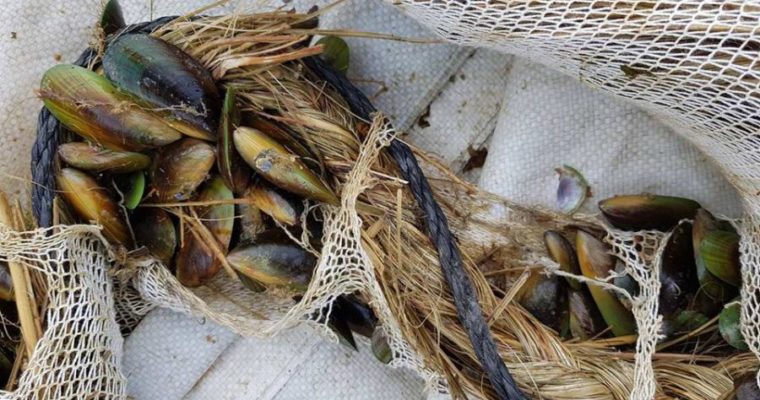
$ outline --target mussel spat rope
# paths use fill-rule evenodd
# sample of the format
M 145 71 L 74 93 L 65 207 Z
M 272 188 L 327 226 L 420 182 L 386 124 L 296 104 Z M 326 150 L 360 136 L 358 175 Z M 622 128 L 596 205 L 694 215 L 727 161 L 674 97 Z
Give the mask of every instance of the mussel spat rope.
M 460 252 L 448 225 L 447 218 L 435 200 L 429 184 L 409 147 L 395 139 L 387 149 L 397 163 L 417 202 L 424 212 L 429 236 L 437 249 L 442 270 L 453 296 L 459 319 L 468 335 L 480 363 L 500 399 L 520 400 L 527 399 L 518 388 L 497 350 L 489 329 L 478 303 L 472 283 L 464 270 Z M 52 226 L 52 208 L 55 195 L 54 162 L 62 129 L 60 123 L 43 107 L 38 117 L 37 136 L 32 148 L 31 165 L 33 182 L 32 193 L 32 210 L 40 228 Z M 337 90 L 346 100 L 354 113 L 368 121 L 376 110 L 364 94 L 352 85 L 345 76 L 337 72 L 317 57 L 303 59 L 307 67 Z M 150 33 L 177 17 L 169 16 L 129 26 L 117 34 L 132 33 Z M 96 55 L 96 51 L 88 47 L 74 63 L 84 67 L 88 66 Z

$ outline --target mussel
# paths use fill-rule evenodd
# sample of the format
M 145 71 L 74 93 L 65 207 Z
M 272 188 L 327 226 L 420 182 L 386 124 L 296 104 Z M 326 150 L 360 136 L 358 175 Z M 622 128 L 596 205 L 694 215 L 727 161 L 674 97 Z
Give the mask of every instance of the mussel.
M 249 183 L 252 172 L 248 166 L 238 153 L 234 146 L 233 137 L 233 132 L 240 124 L 240 113 L 235 102 L 235 89 L 230 87 L 226 92 L 223 104 L 222 114 L 217 135 L 217 168 L 221 177 L 230 189 L 236 194 L 240 194 L 245 191 Z
M 246 191 L 245 197 L 251 201 L 254 206 L 277 221 L 287 225 L 295 225 L 298 221 L 300 210 L 300 204 L 288 194 L 279 191 L 268 183 L 260 181 Z
M 357 297 L 353 295 L 344 295 L 337 298 L 335 304 L 338 308 L 339 313 L 341 318 L 345 319 L 352 331 L 365 337 L 370 338 L 375 330 L 377 322 L 377 318 L 371 308 Z
M 666 318 L 685 308 L 698 287 L 696 268 L 694 261 L 692 239 L 692 224 L 688 222 L 681 222 L 674 229 L 662 253 L 660 276 L 661 288 L 659 298 L 659 312 Z
M 311 279 L 312 273 L 316 263 L 316 258 L 310 253 L 298 245 L 286 238 L 279 232 L 271 230 L 259 235 L 259 239 L 256 243 L 242 246 L 231 251 L 227 257 L 228 263 L 240 273 L 266 286 L 285 287 L 298 291 L 305 291 Z
M 382 328 L 377 327 L 371 337 L 371 348 L 374 355 L 381 363 L 386 364 L 390 363 L 393 357 L 392 351 L 389 345 L 386 337 L 384 333 Z
M 693 222 L 692 237 L 693 249 L 697 275 L 700 286 L 696 298 L 697 307 L 704 313 L 711 315 L 716 314 L 725 302 L 734 297 L 737 293 L 737 289 L 730 285 L 722 281 L 716 277 L 706 269 L 700 248 L 705 235 L 709 232 L 720 230 L 722 227 L 719 221 L 714 218 L 712 214 L 703 209 L 699 209 L 696 214 Z
M 159 39 L 143 34 L 125 34 L 113 41 L 106 49 L 103 59 L 103 67 L 106 77 L 120 88 L 149 103 L 156 109 L 163 111 L 166 122 L 186 135 L 205 140 L 213 140 L 218 121 L 220 97 L 214 81 L 209 71 L 193 58 L 177 47 Z
M 541 272 L 534 271 L 518 292 L 516 299 L 522 306 L 542 323 L 558 331 L 560 330 L 565 319 L 567 307 L 566 286 L 563 278 L 556 275 L 547 276 Z
M 265 179 L 283 189 L 301 196 L 334 205 L 338 204 L 338 199 L 335 195 L 297 156 L 262 132 L 252 128 L 240 127 L 234 133 L 234 142 L 236 148 L 245 161 Z
M 750 373 L 739 377 L 734 382 L 734 388 L 732 392 L 732 396 L 726 397 L 721 397 L 721 399 L 732 400 L 756 400 L 760 399 L 760 389 L 757 382 L 756 373 Z
M 722 281 L 736 287 L 740 286 L 741 282 L 740 261 L 740 255 L 739 248 L 740 236 L 734 232 L 724 231 L 713 231 L 706 233 L 701 242 L 699 250 L 702 261 L 707 271 Z
M 741 331 L 740 317 L 741 311 L 741 303 L 734 303 L 727 306 L 721 311 L 718 324 L 721 335 L 728 344 L 737 349 L 743 351 L 750 350 Z
M 569 329 L 572 336 L 584 340 L 589 340 L 604 330 L 605 326 L 604 321 L 597 308 L 592 298 L 585 288 L 581 290 L 570 290 L 568 293 L 569 317 Z
M 42 79 L 39 94 L 47 109 L 64 125 L 82 137 L 112 150 L 137 151 L 163 146 L 180 139 L 182 133 L 167 125 L 160 115 L 145 109 L 143 104 L 133 97 L 119 90 L 104 78 L 93 72 L 78 66 L 61 64 L 53 67 L 46 72 Z
M 210 243 L 198 232 L 188 227 L 184 234 L 184 241 L 181 245 L 175 258 L 176 274 L 179 281 L 184 285 L 190 287 L 195 287 L 205 284 L 215 276 L 221 268 L 222 261 L 211 246 L 216 245 L 223 253 L 227 251 L 231 238 L 234 222 L 234 206 L 231 202 L 233 194 L 220 178 L 216 177 L 206 184 L 196 200 L 200 202 L 223 202 L 218 204 L 203 206 L 197 213 L 200 220 L 217 241 L 216 243 Z
M 121 8 L 117 0 L 108 0 L 105 5 L 100 20 L 100 27 L 105 35 L 109 35 L 112 34 L 126 26 Z
M 547 251 L 552 259 L 559 264 L 561 270 L 577 275 L 581 274 L 577 259 L 577 255 L 570 242 L 559 232 L 550 230 L 544 233 L 544 239 Z M 583 287 L 579 281 L 569 278 L 565 281 L 575 290 L 579 290 Z
M 9 301 L 15 301 L 15 297 L 12 278 L 10 273 L 9 266 L 4 262 L 0 264 L 0 300 Z
M 94 179 L 85 173 L 72 168 L 62 168 L 56 176 L 56 182 L 62 196 L 80 218 L 86 221 L 93 221 L 103 227 L 103 234 L 111 243 L 123 245 L 129 247 L 131 243 L 131 236 L 121 212 L 116 202 L 111 198 L 106 190 L 98 185 Z
M 616 258 L 610 254 L 607 246 L 592 235 L 580 229 L 576 235 L 576 246 L 580 268 L 584 276 L 591 278 L 606 278 L 616 265 Z M 615 336 L 630 335 L 636 333 L 636 323 L 631 312 L 624 307 L 615 295 L 598 286 L 592 284 L 587 286 L 604 320 L 610 327 Z
M 58 154 L 65 163 L 77 169 L 98 172 L 105 172 L 117 174 L 128 173 L 143 170 L 150 166 L 151 160 L 148 156 L 143 154 L 134 152 L 114 151 L 102 148 L 83 142 L 71 142 L 69 143 L 61 144 L 58 149 Z
M 152 173 L 152 186 L 159 201 L 181 201 L 190 199 L 195 190 L 207 177 L 215 162 L 215 151 L 213 147 L 205 142 L 191 138 L 185 138 L 161 150 Z
M 696 212 L 700 207 L 699 203 L 689 199 L 677 197 L 646 194 L 640 195 L 622 195 L 599 201 L 599 208 L 607 220 L 615 227 L 628 230 L 642 230 L 653 229 L 665 231 L 673 227 L 682 219 L 693 218 Z
M 175 252 L 178 240 L 175 226 L 168 212 L 158 208 L 140 208 L 135 211 L 132 216 L 132 226 L 138 246 L 145 246 L 150 252 L 154 256 L 166 266 L 170 265 Z

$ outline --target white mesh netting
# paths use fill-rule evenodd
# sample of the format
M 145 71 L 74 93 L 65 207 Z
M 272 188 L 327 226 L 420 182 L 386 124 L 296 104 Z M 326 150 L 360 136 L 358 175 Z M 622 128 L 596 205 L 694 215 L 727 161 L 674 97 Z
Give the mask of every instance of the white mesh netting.
M 123 399 L 126 395 L 126 379 L 121 373 L 122 339 L 115 317 L 112 286 L 108 268 L 111 264 L 106 255 L 105 241 L 94 226 L 73 225 L 25 232 L 10 231 L 4 225 L 0 230 L 0 257 L 3 261 L 20 263 L 41 273 L 47 286 L 47 306 L 45 316 L 45 330 L 25 368 L 15 392 L 0 392 L 1 399 Z

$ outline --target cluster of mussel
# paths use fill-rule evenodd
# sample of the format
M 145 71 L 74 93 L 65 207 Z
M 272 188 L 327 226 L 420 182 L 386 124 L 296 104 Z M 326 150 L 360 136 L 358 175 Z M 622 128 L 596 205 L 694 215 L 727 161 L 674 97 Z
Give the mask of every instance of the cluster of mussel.
M 57 150 L 61 164 L 56 173 L 56 184 L 70 215 L 81 221 L 98 223 L 107 241 L 128 249 L 147 249 L 154 257 L 174 270 L 177 278 L 184 286 L 195 287 L 208 283 L 224 266 L 230 266 L 249 289 L 285 288 L 297 295 L 308 287 L 317 258 L 286 236 L 284 226 L 296 231 L 307 225 L 313 238 L 321 235 L 316 219 L 302 224 L 304 199 L 335 205 L 339 199 L 323 180 L 307 150 L 295 140 L 292 132 L 281 123 L 241 111 L 234 87 L 227 87 L 223 95 L 206 67 L 175 46 L 149 35 L 129 34 L 115 38 L 106 49 L 98 72 L 73 65 L 58 65 L 48 70 L 42 79 L 39 94 L 47 109 L 67 128 L 85 140 L 62 143 Z M 333 305 L 328 324 L 347 343 L 355 347 L 352 331 L 369 337 L 375 333 L 375 353 L 386 363 L 391 355 L 378 329 L 373 311 L 356 296 L 341 296 Z
M 683 198 L 645 194 L 617 196 L 601 201 L 598 206 L 606 220 L 616 228 L 629 231 L 656 230 L 671 233 L 661 255 L 660 278 L 659 312 L 663 317 L 663 333 L 668 336 L 688 332 L 704 324 L 719 314 L 719 330 L 728 344 L 740 350 L 748 350 L 739 327 L 739 304 L 735 302 L 741 282 L 739 251 L 740 236 L 729 222 L 717 219 L 695 201 Z M 635 335 L 636 327 L 629 297 L 572 279 L 533 273 L 517 295 L 518 301 L 539 320 L 565 336 L 586 340 L 610 332 L 615 336 Z M 601 238 L 599 233 L 579 229 L 566 235 L 556 231 L 547 231 L 544 235 L 547 252 L 563 271 L 593 279 L 605 279 L 614 274 L 613 284 L 635 297 L 640 289 L 635 280 L 625 273 L 623 262 L 612 254 L 611 249 Z

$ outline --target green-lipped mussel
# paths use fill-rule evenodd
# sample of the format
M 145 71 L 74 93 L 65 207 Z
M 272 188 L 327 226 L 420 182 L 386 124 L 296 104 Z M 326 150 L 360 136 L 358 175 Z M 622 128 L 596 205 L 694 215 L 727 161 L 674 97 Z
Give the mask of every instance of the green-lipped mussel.
M 217 243 L 210 243 L 197 231 L 188 226 L 184 235 L 184 240 L 179 249 L 175 258 L 176 277 L 184 286 L 196 287 L 204 284 L 211 280 L 221 269 L 221 261 L 212 246 L 216 246 L 223 254 L 227 252 L 231 238 L 234 222 L 234 206 L 231 202 L 233 198 L 233 194 L 220 178 L 216 177 L 206 184 L 198 197 L 198 202 L 216 202 L 221 204 L 208 205 L 198 209 L 198 217 L 204 226 L 213 236 Z
M 180 139 L 183 134 L 168 125 L 160 115 L 145 109 L 143 104 L 130 95 L 121 91 L 103 77 L 93 72 L 78 66 L 61 64 L 53 67 L 44 74 L 41 82 L 39 94 L 47 109 L 64 125 L 77 134 L 90 141 L 112 150 L 137 151 L 163 146 Z
M 660 280 L 661 286 L 659 298 L 659 311 L 666 319 L 672 317 L 676 313 L 684 309 L 692 299 L 692 297 L 698 288 L 698 282 L 696 274 L 696 267 L 694 261 L 692 239 L 692 224 L 688 222 L 681 222 L 674 229 L 664 248 L 661 258 Z
M 233 133 L 235 147 L 246 162 L 262 177 L 278 187 L 301 196 L 334 205 L 339 203 L 334 193 L 322 182 L 320 178 L 305 165 L 297 156 L 265 134 L 258 130 L 246 127 L 240 127 Z
M 739 244 L 740 240 L 740 236 L 734 232 L 716 230 L 706 233 L 701 241 L 699 250 L 701 259 L 707 271 L 722 281 L 732 286 L 737 287 L 741 284 L 740 259 Z
M 245 193 L 245 197 L 251 201 L 253 206 L 257 207 L 260 211 L 268 215 L 277 221 L 286 225 L 295 225 L 298 221 L 301 205 L 287 193 L 282 193 L 266 182 L 257 182 L 254 186 L 250 187 Z
M 544 234 L 544 240 L 546 247 L 548 253 L 553 260 L 559 264 L 561 270 L 577 275 L 581 274 L 577 259 L 577 255 L 570 242 L 560 233 L 556 231 L 546 231 Z M 568 278 L 566 281 L 574 290 L 581 290 L 582 284 L 576 280 Z
M 128 248 L 131 244 L 132 240 L 124 218 L 118 205 L 109 195 L 106 189 L 100 187 L 95 179 L 83 172 L 72 168 L 63 168 L 56 174 L 56 183 L 61 195 L 72 208 L 75 214 L 85 221 L 92 221 L 103 226 L 103 234 L 111 243 L 124 245 Z
M 605 323 L 596 306 L 593 299 L 585 287 L 581 290 L 569 290 L 568 295 L 569 317 L 569 329 L 572 337 L 584 340 L 588 340 L 594 337 L 605 329 Z
M 138 246 L 145 246 L 150 252 L 154 256 L 166 266 L 170 266 L 171 262 L 176 250 L 178 240 L 174 223 L 167 212 L 158 208 L 142 208 L 136 210 L 132 216 L 132 226 Z
M 230 87 L 226 90 L 219 129 L 217 135 L 217 168 L 220 175 L 229 188 L 231 188 L 235 194 L 242 194 L 248 186 L 252 172 L 235 148 L 233 138 L 233 132 L 240 124 L 240 113 L 235 102 L 235 89 Z
M 737 349 L 743 351 L 748 351 L 749 348 L 741 331 L 740 317 L 741 311 L 741 304 L 737 302 L 726 306 L 720 314 L 718 324 L 721 335 L 728 344 Z
M 61 144 L 58 149 L 58 154 L 65 163 L 73 167 L 81 170 L 92 171 L 100 173 L 104 172 L 116 174 L 128 173 L 143 170 L 149 167 L 151 163 L 150 157 L 144 154 L 134 152 L 116 151 L 106 149 L 83 142 L 72 142 Z
M 580 268 L 584 276 L 588 278 L 599 278 L 603 279 L 609 276 L 610 272 L 614 270 L 616 263 L 616 258 L 610 254 L 610 249 L 602 242 L 587 232 L 579 230 L 576 235 L 576 246 Z M 621 336 L 635 334 L 636 330 L 636 323 L 630 311 L 625 308 L 615 295 L 596 285 L 590 284 L 588 288 L 604 320 L 610 327 L 614 336 Z
M 167 123 L 186 135 L 210 141 L 214 138 L 218 121 L 220 97 L 214 81 L 208 70 L 192 57 L 177 47 L 159 39 L 143 34 L 127 34 L 119 37 L 108 46 L 103 57 L 103 67 L 106 77 L 120 88 L 142 99 L 164 114 Z
M 159 201 L 179 201 L 188 200 L 207 177 L 215 162 L 215 149 L 207 143 L 193 138 L 186 138 L 162 149 L 158 155 L 152 174 L 152 187 Z
M 599 201 L 599 208 L 607 220 L 615 227 L 628 230 L 638 230 L 653 229 L 665 231 L 675 226 L 680 220 L 693 218 L 700 204 L 692 200 L 678 197 L 644 194 L 640 195 L 622 195 Z
M 311 279 L 312 273 L 316 263 L 316 259 L 312 254 L 286 238 L 278 231 L 270 230 L 259 235 L 259 239 L 254 244 L 244 245 L 233 250 L 227 256 L 228 263 L 240 273 L 266 286 L 287 287 L 297 291 L 305 291 Z
M 566 284 L 563 278 L 556 275 L 548 276 L 541 272 L 534 271 L 517 294 L 516 299 L 522 306 L 542 323 L 558 331 L 562 328 L 563 323 L 566 318 L 567 306 L 567 301 Z

